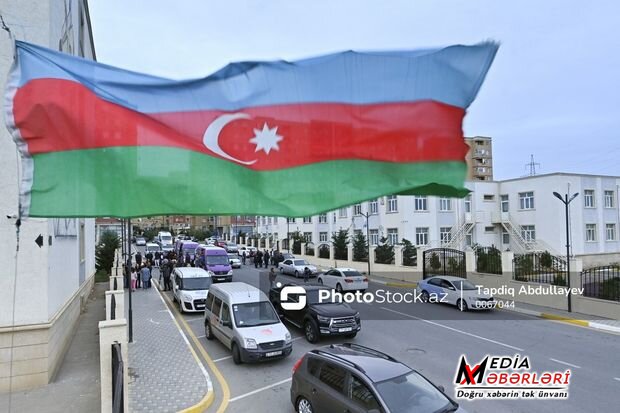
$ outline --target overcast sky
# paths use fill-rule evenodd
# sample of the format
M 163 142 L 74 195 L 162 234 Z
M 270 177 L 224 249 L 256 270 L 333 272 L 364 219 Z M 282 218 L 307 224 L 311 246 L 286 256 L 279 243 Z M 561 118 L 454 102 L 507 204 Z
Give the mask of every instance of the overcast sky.
M 561 172 L 620 175 L 620 18 L 620 2 L 613 0 L 580 1 L 566 0 L 463 0 L 459 1 L 419 0 L 262 0 L 176 0 L 89 0 L 96 52 L 98 61 L 133 70 L 178 79 L 206 76 L 231 61 L 291 59 L 344 50 L 411 49 L 475 43 L 489 38 L 501 42 L 500 50 L 476 101 L 470 108 L 465 123 L 465 136 L 481 135 L 493 137 L 495 179 L 513 178 L 527 174 L 525 166 L 533 153 L 540 173 Z

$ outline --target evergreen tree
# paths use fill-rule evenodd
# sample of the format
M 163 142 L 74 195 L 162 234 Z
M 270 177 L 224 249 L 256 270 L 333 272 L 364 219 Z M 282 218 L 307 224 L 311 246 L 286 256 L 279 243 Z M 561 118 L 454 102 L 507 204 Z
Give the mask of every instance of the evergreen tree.
M 110 231 L 106 231 L 101 234 L 99 242 L 96 247 L 95 255 L 96 261 L 96 269 L 105 271 L 109 275 L 114 262 L 115 251 L 120 247 L 120 241 L 116 233 Z
M 403 257 L 403 265 L 408 266 L 415 266 L 417 259 L 417 250 L 415 246 L 410 241 L 406 239 L 402 239 L 403 247 L 402 253 Z
M 375 263 L 390 264 L 394 261 L 394 246 L 389 244 L 387 237 L 382 237 L 378 245 L 375 250 L 376 256 Z
M 347 260 L 348 256 L 347 243 L 348 245 L 348 234 L 346 230 L 340 229 L 338 232 L 332 235 L 332 241 L 334 248 L 334 260 Z
M 362 261 L 366 262 L 368 259 L 368 245 L 366 241 L 366 238 L 360 230 L 352 239 L 353 247 L 353 261 Z

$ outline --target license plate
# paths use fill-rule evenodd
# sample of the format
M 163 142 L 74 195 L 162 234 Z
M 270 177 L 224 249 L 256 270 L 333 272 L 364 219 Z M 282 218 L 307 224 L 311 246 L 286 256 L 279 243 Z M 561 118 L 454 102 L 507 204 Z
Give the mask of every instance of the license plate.
M 341 328 L 340 327 L 339 332 L 348 332 L 352 331 L 352 327 L 348 327 L 346 328 Z
M 282 354 L 282 351 L 276 351 L 272 352 L 269 352 L 265 354 L 266 357 L 270 357 L 277 356 Z

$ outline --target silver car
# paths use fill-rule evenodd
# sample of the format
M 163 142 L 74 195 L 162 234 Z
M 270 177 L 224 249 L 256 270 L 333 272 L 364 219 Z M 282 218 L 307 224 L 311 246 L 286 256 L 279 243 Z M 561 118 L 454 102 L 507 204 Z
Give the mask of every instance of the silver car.
M 277 265 L 279 269 L 282 274 L 289 274 L 293 275 L 297 278 L 302 277 L 306 267 L 311 271 L 312 276 L 316 276 L 318 272 L 316 266 L 312 265 L 303 259 L 287 259 Z

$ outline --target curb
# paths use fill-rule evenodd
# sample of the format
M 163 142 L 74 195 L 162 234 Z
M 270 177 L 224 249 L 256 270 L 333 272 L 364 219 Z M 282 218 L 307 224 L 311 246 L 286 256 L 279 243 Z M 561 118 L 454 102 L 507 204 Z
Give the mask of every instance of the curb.
M 505 308 L 504 310 L 516 312 L 548 320 L 557 321 L 584 327 L 588 327 L 609 332 L 620 333 L 620 327 L 618 327 L 594 321 L 583 320 L 562 316 L 555 314 L 540 312 L 531 310 L 521 309 L 516 308 L 512 309 Z
M 413 282 L 409 283 L 410 282 L 397 282 L 378 280 L 374 279 L 370 279 L 370 282 L 376 283 L 392 287 L 403 288 L 417 288 L 417 283 Z

